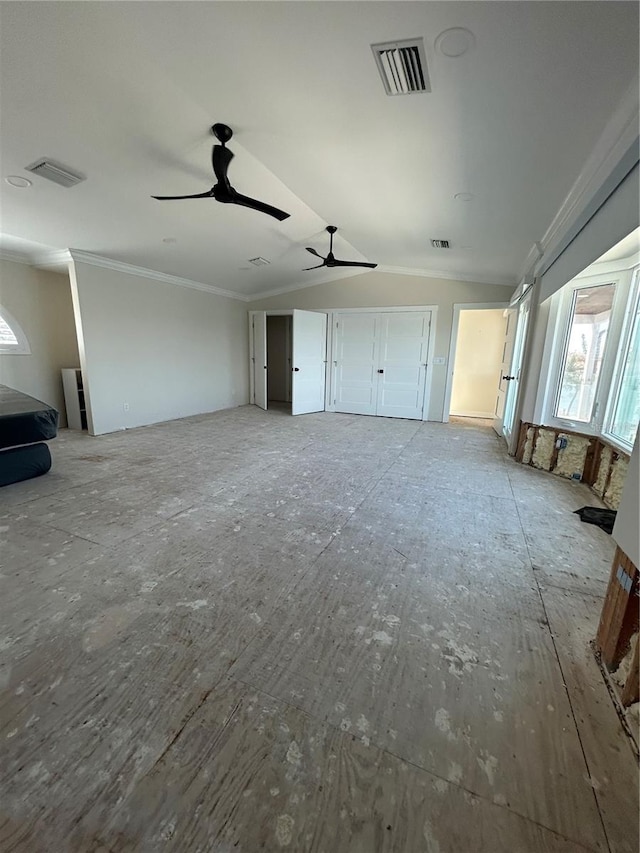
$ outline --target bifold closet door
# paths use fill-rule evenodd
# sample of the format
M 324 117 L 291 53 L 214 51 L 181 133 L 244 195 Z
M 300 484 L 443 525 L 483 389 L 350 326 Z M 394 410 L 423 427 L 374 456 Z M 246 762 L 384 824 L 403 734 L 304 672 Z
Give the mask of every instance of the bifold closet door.
M 335 409 L 339 412 L 372 415 L 376 413 L 378 376 L 376 371 L 378 357 L 377 346 L 379 315 L 374 313 L 352 313 L 339 315 L 334 332 L 336 337 L 335 356 Z
M 416 419 L 423 419 L 425 384 L 430 330 L 431 312 L 411 312 L 383 312 L 347 313 L 338 315 L 335 328 L 335 410 L 339 412 Z
M 292 415 L 297 415 L 325 410 L 326 343 L 327 323 L 327 315 L 323 313 L 297 310 L 293 311 L 292 356 Z
M 413 419 L 422 419 L 424 402 L 425 384 L 430 328 L 430 312 L 398 312 L 380 314 L 378 338 L 378 388 L 376 414 L 382 416 Z

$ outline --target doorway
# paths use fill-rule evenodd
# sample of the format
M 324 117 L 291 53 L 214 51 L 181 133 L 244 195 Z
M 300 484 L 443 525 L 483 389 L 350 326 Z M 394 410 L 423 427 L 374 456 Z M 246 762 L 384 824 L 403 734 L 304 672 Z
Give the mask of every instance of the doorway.
M 267 404 L 269 408 L 278 408 L 291 413 L 291 359 L 292 325 L 293 319 L 291 315 L 273 315 L 266 317 L 267 375 Z
M 454 306 L 454 320 L 451 343 L 449 380 L 450 392 L 446 398 L 445 421 L 450 416 L 474 418 L 494 418 L 496 402 L 496 389 L 499 385 L 506 325 L 505 307 L 493 304 L 485 306 Z
M 266 411 L 271 401 L 273 407 L 285 407 L 293 415 L 324 411 L 325 404 L 327 313 L 293 309 L 286 311 L 249 311 L 250 333 L 250 401 Z

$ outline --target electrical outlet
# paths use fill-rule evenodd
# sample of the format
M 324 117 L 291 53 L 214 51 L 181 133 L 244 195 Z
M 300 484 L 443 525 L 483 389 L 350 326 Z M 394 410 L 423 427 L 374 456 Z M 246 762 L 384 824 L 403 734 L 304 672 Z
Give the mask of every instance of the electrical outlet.
M 124 402 L 123 405 L 123 411 L 128 412 L 129 410 L 129 404 L 128 402 Z

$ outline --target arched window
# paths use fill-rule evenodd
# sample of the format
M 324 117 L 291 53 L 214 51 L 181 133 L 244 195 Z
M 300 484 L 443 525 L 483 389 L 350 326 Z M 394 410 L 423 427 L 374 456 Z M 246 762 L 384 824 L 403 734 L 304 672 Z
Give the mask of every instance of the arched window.
M 31 351 L 25 333 L 17 322 L 7 310 L 0 306 L 0 354 L 30 354 Z

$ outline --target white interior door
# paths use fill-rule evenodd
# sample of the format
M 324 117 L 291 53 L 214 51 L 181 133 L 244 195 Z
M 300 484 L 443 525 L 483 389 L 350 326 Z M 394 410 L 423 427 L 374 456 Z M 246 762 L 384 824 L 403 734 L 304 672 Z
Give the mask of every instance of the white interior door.
M 520 377 L 530 312 L 531 296 L 531 291 L 521 302 L 518 309 L 515 336 L 510 374 L 513 378 L 509 382 L 507 387 L 503 417 L 503 434 L 508 441 L 513 429 L 515 410 L 520 384 Z
M 379 315 L 375 313 L 347 313 L 339 316 L 334 330 L 335 338 L 335 410 L 339 412 L 372 415 L 376 414 L 378 378 L 378 337 Z
M 507 309 L 507 321 L 503 346 L 499 383 L 497 392 L 495 412 L 493 422 L 493 428 L 501 437 L 504 433 L 504 418 L 506 398 L 509 382 L 513 380 L 510 372 L 513 359 L 517 318 L 518 313 L 516 309 Z
M 334 355 L 335 389 L 334 400 L 335 410 L 341 412 L 403 418 L 422 419 L 425 400 L 425 385 L 430 328 L 431 312 L 369 312 L 340 314 L 334 327 L 335 342 Z
M 263 409 L 267 410 L 267 348 L 266 315 L 266 311 L 256 311 L 253 316 L 253 358 L 254 396 L 254 404 Z
M 292 415 L 321 411 L 325 410 L 326 341 L 327 323 L 327 315 L 322 313 L 298 310 L 293 310 L 292 365 Z
M 378 382 L 376 414 L 382 416 L 415 419 L 422 419 L 424 402 L 426 370 L 431 316 L 430 312 L 395 312 L 380 314 L 378 334 L 378 365 L 377 370 Z

